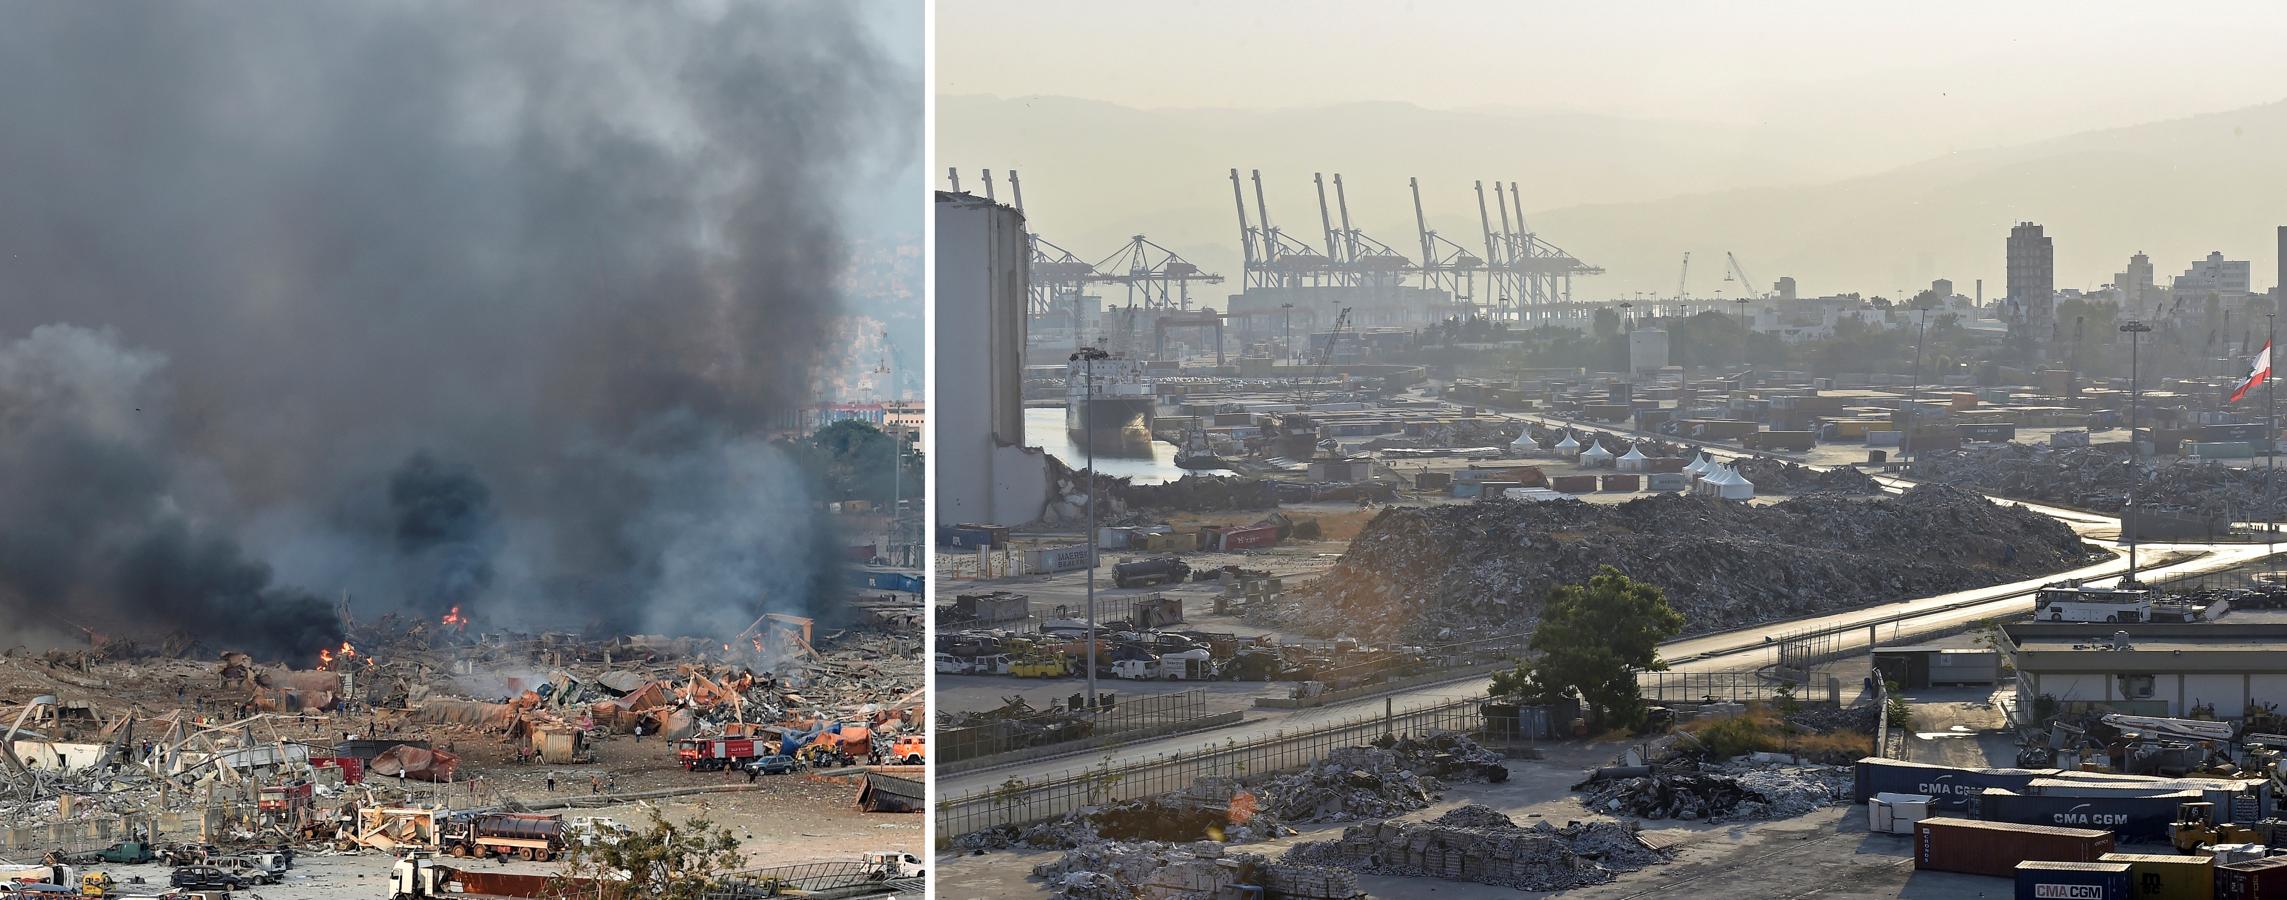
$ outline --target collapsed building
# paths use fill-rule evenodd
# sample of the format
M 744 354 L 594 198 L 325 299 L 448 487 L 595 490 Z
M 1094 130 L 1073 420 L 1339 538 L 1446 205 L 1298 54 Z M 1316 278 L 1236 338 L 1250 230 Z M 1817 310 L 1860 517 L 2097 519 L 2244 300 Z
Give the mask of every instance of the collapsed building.
M 1249 608 L 1250 620 L 1311 633 L 1432 640 L 1471 633 L 1508 633 L 1529 625 L 1552 587 L 1585 582 L 1606 564 L 1665 589 L 1669 603 L 1686 617 L 1687 631 L 1698 632 L 2015 581 L 2073 568 L 2098 557 L 2067 525 L 2031 511 L 1996 504 L 1957 488 L 1925 484 L 1898 497 L 1862 500 L 1815 494 L 1761 507 L 1699 497 L 1659 495 L 1606 506 L 1573 501 L 1485 503 L 1385 510 L 1368 524 L 1330 572 L 1278 603 Z

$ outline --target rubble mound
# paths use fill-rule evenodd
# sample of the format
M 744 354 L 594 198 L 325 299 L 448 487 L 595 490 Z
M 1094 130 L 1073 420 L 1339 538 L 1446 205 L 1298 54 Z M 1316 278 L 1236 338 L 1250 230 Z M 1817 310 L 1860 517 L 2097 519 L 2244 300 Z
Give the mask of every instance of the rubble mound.
M 1496 885 L 1535 891 L 1564 890 L 1612 881 L 1617 873 L 1643 868 L 1665 860 L 1665 854 L 1643 843 L 1632 826 L 1608 821 L 1573 823 L 1560 829 L 1542 821 L 1531 827 L 1502 826 L 1474 827 L 1393 820 L 1349 826 L 1339 840 L 1300 843 L 1280 857 L 1284 863 L 1346 869 L 1354 873 L 1438 878 Z
M 2062 449 L 2011 443 L 2002 445 L 1916 453 L 1912 473 L 1919 479 L 1973 487 L 1985 492 L 2032 501 L 2065 505 L 2109 514 L 2123 511 L 2132 485 L 2148 504 L 2157 498 L 2179 509 L 2226 514 L 2242 520 L 2287 517 L 2287 474 L 2265 467 L 2236 468 L 2220 464 L 2189 462 L 2132 463 L 2124 444 Z
M 1163 484 L 1135 484 L 1130 478 L 1098 475 L 1097 519 L 1101 522 L 1124 522 L 1146 510 L 1215 511 L 1220 510 L 1260 510 L 1277 508 L 1280 500 L 1273 482 L 1231 475 L 1206 475 L 1193 473 Z M 1087 522 L 1088 479 L 1084 470 L 1075 470 L 1052 455 L 1048 459 L 1051 492 L 1040 519 L 1041 524 L 1079 524 Z
M 1881 485 L 1871 476 L 1853 467 L 1844 466 L 1827 469 L 1819 469 L 1780 460 L 1757 457 L 1739 461 L 1734 467 L 1737 472 L 1755 484 L 1758 490 L 1769 493 L 1793 496 L 1817 493 L 1833 493 L 1855 495 L 1874 495 L 1882 493 Z
M 1552 587 L 1585 582 L 1607 564 L 1665 589 L 1669 603 L 1686 617 L 1686 632 L 1698 633 L 2034 578 L 2079 566 L 2101 557 L 2068 527 L 2052 518 L 1944 485 L 1922 485 L 1899 497 L 1857 500 L 1819 493 L 1764 507 L 1693 496 L 1657 495 L 1610 506 L 1575 501 L 1499 502 L 1386 509 L 1367 524 L 1330 571 L 1277 603 L 1259 604 L 1248 613 L 1255 623 L 1328 636 L 1338 633 L 1372 640 L 1449 638 L 1470 633 L 1509 633 L 1531 626 Z
M 1591 810 L 1648 819 L 1698 820 L 1716 823 L 1728 821 L 1792 818 L 1838 802 L 1847 802 L 1853 785 L 1848 775 L 1826 767 L 1754 767 L 1735 770 L 1657 772 L 1648 776 L 1602 780 L 1574 786 L 1583 792 L 1583 804 Z
M 1431 824 L 1464 828 L 1516 828 L 1514 821 L 1504 813 L 1476 803 L 1468 803 L 1431 820 Z
M 1034 867 L 1032 876 L 1051 885 L 1051 896 L 1060 900 L 1129 900 L 1136 897 L 1182 898 L 1226 896 L 1218 892 L 1243 881 L 1261 886 L 1275 896 L 1302 897 L 1359 897 L 1354 874 L 1337 869 L 1277 862 L 1258 854 L 1225 854 L 1223 846 L 1210 842 L 1187 844 L 1102 842 L 1072 849 L 1058 859 Z

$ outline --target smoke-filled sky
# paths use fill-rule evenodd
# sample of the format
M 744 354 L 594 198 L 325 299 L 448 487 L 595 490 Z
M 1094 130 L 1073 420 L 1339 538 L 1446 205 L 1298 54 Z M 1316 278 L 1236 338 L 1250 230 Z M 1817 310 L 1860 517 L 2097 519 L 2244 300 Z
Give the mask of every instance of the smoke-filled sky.
M 764 439 L 774 416 L 800 403 L 842 300 L 834 288 L 848 242 L 909 228 L 920 137 L 919 13 L 906 3 L 500 4 L 277 2 L 24 5 L 0 31 L 0 490 L 0 605 L 36 632 L 181 630 L 260 655 L 301 656 L 336 635 L 331 603 L 347 592 L 361 615 L 470 605 L 481 624 L 735 632 L 763 608 L 807 609 L 839 579 L 815 561 L 836 556 L 799 476 Z

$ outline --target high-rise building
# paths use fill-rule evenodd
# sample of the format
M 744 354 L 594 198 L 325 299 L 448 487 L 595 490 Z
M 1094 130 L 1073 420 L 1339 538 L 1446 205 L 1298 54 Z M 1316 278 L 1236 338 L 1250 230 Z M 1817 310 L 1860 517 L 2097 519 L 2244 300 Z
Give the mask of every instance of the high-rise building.
M 2137 311 L 2136 315 L 2144 315 L 2161 297 L 2154 279 L 2154 270 L 2146 254 L 2139 252 L 2131 257 L 2124 271 L 2116 274 L 2113 283 L 2122 311 Z
M 2195 261 L 2183 274 L 2175 277 L 2171 285 L 2169 314 L 2173 316 L 2196 316 L 2205 314 L 2208 299 L 2213 296 L 2226 308 L 2244 304 L 2251 295 L 2251 262 L 2226 260 L 2219 251 L 2213 251 L 2203 260 Z
M 2051 339 L 2054 329 L 2054 261 L 2052 240 L 2043 233 L 2043 226 L 2030 222 L 2020 222 L 2011 231 L 2006 243 L 2007 275 L 2006 302 L 2013 331 L 2026 338 L 2037 348 Z

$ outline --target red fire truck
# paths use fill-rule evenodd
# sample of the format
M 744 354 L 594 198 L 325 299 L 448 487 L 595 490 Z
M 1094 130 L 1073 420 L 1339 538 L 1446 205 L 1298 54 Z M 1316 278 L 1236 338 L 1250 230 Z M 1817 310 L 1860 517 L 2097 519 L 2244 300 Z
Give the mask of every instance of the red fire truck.
M 773 755 L 773 742 L 767 739 L 752 737 L 688 738 L 678 742 L 677 756 L 685 769 L 695 771 L 713 771 L 736 767 L 761 757 Z

